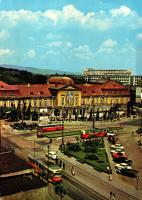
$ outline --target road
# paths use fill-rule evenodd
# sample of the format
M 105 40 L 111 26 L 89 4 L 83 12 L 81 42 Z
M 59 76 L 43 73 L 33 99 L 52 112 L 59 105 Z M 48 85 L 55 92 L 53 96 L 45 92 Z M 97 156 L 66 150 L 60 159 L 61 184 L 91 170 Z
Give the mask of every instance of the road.
M 115 192 L 116 196 L 116 200 L 135 199 L 135 198 L 134 197 L 138 197 L 136 199 L 141 199 L 141 197 L 139 197 L 138 193 L 135 188 L 134 181 L 135 180 L 131 181 L 130 180 L 129 178 L 125 178 L 119 175 L 115 174 L 113 179 L 109 185 L 108 182 L 108 177 L 106 174 L 98 173 L 98 176 L 96 176 L 96 171 L 93 168 L 93 173 L 95 172 L 94 176 L 92 176 L 92 174 L 89 174 L 88 171 L 90 172 L 91 170 L 89 166 L 83 165 L 79 163 L 74 159 L 69 161 L 69 158 L 61 158 L 70 162 L 68 163 L 66 161 L 66 171 L 67 169 L 69 174 L 70 173 L 70 169 L 73 162 L 76 166 L 77 175 L 75 177 L 82 182 L 84 182 L 84 180 L 88 180 L 84 183 L 91 186 L 93 191 L 94 188 L 95 190 L 99 189 L 99 191 L 97 192 L 103 193 L 104 190 L 104 196 L 108 197 L 109 192 L 111 191 Z M 7 129 L 7 125 L 3 125 L 4 129 L 2 132 L 2 135 L 9 138 L 17 147 L 17 143 L 26 153 L 32 153 L 33 151 L 33 140 L 36 140 L 35 147 L 36 154 L 37 156 L 42 154 L 46 151 L 46 147 L 48 140 L 49 139 L 37 139 L 36 136 L 32 136 L 29 138 L 24 138 L 20 136 L 20 137 L 15 134 L 11 134 L 10 130 Z M 120 124 L 121 123 L 116 123 L 116 122 L 112 124 L 104 123 L 99 123 L 101 122 L 97 123 L 97 127 L 108 126 L 109 125 L 115 126 L 119 126 Z M 60 140 L 53 140 L 53 144 L 50 146 L 56 150 L 61 142 Z M 136 128 L 135 126 L 131 127 L 133 125 L 122 124 L 122 121 L 121 125 L 128 128 L 122 129 L 123 132 L 126 129 L 130 131 L 133 127 L 134 131 Z M 86 127 L 84 123 L 79 125 L 79 128 L 82 129 L 90 128 L 91 127 L 91 123 L 86 123 Z M 70 140 L 74 141 L 76 139 L 73 137 L 66 137 L 64 142 L 70 141 Z M 124 140 L 123 142 L 123 138 L 124 137 L 119 137 L 119 141 L 123 143 L 127 141 Z M 69 127 L 68 128 L 68 129 L 72 129 L 77 127 L 76 126 L 76 125 Z M 125 131 L 127 132 L 123 135 L 121 131 L 119 134 L 123 136 L 127 133 L 128 135 L 128 131 Z M 80 169 L 83 167 L 87 168 L 85 171 Z M 132 196 L 127 194 L 127 192 L 131 194 L 132 193 L 133 198 Z M 130 188 L 129 192 L 126 188 Z M 129 154 L 130 149 L 127 149 Z M 44 145 L 42 146 L 41 144 L 45 144 L 45 146 Z M 137 139 L 136 137 L 135 135 L 135 139 Z M 134 148 L 135 150 L 135 145 Z M 124 184 L 121 183 L 126 183 Z

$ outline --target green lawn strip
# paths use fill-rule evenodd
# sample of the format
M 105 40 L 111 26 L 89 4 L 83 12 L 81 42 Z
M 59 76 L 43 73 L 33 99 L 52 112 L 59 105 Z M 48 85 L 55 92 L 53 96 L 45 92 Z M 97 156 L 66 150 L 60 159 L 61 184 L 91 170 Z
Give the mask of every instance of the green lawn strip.
M 62 136 L 62 132 L 57 132 L 59 133 L 54 133 L 46 134 L 48 133 L 44 134 L 44 137 L 50 138 L 54 138 L 61 137 Z M 72 131 L 64 132 L 64 136 L 67 136 L 80 135 L 81 133 L 80 129 L 79 131 Z

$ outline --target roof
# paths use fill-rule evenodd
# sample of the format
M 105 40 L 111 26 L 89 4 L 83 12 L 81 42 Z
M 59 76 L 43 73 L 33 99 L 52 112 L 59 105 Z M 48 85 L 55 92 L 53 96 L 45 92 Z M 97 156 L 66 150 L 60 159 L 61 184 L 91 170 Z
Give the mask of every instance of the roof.
M 72 78 L 65 76 L 53 76 L 48 79 L 48 83 L 54 83 L 67 84 L 67 85 L 70 84 L 74 84 L 74 80 Z
M 42 97 L 47 96 L 47 97 L 51 96 L 51 93 L 49 89 L 47 84 L 33 84 L 29 85 L 31 84 L 28 84 L 24 85 L 17 85 L 19 89 L 19 96 L 24 97 L 31 96 Z
M 77 86 L 82 90 L 81 93 L 82 91 L 82 96 L 95 96 L 102 95 L 101 84 L 77 84 Z
M 18 85 L 9 85 L 2 81 L 0 81 L 0 90 L 3 91 L 10 90 L 11 91 L 18 90 L 20 89 L 16 86 Z
M 128 88 L 120 83 L 119 83 L 116 81 L 110 80 L 106 82 L 102 85 L 102 89 L 123 89 L 128 90 Z

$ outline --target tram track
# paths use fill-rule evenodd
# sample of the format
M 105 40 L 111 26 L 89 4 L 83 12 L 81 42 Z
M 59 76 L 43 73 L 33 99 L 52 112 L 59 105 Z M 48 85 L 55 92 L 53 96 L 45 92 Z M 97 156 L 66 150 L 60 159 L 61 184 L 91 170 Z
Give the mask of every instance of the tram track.
M 108 198 L 106 197 L 105 197 L 99 193 L 97 191 L 93 190 L 86 185 L 79 181 L 74 178 L 65 172 L 63 172 L 63 176 L 66 181 L 68 181 L 80 190 L 84 192 L 85 194 L 86 195 L 92 199 L 95 200 L 109 200 L 109 196 Z

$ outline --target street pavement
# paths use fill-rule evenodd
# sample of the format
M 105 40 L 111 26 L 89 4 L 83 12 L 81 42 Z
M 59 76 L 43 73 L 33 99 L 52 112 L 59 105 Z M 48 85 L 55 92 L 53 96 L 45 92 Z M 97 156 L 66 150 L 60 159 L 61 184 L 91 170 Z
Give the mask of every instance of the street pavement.
M 75 178 L 79 181 L 83 182 L 91 188 L 96 190 L 100 193 L 107 197 L 108 197 L 111 190 L 116 194 L 116 200 L 135 199 L 142 200 L 141 185 L 140 181 L 138 190 L 136 190 L 136 184 L 135 179 L 130 180 L 130 178 L 124 177 L 115 173 L 114 164 L 111 157 L 110 152 L 109 145 L 107 141 L 105 141 L 106 148 L 110 162 L 113 172 L 111 181 L 108 180 L 108 174 L 98 172 L 91 167 L 85 164 L 78 163 L 75 158 L 69 158 L 62 154 L 58 151 L 59 155 L 66 164 L 66 172 L 71 174 L 70 169 L 73 164 L 76 168 L 76 173 Z M 108 122 L 97 122 L 96 125 L 97 127 L 120 126 L 126 127 L 120 131 L 118 137 L 118 142 L 123 144 L 126 148 L 127 152 L 130 157 L 129 159 L 133 158 L 134 165 L 140 172 L 139 176 L 141 177 L 141 164 L 140 159 L 135 159 L 140 157 L 142 152 L 138 147 L 136 143 L 138 137 L 135 132 L 137 127 L 135 124 L 134 126 L 125 124 L 122 123 L 127 121 L 127 119 L 124 119 L 123 122 L 112 122 L 114 123 Z M 37 138 L 35 134 L 28 137 L 23 138 L 18 132 L 13 134 L 8 133 L 12 131 L 9 129 L 7 125 L 3 125 L 4 129 L 2 134 L 9 137 L 12 142 L 17 144 L 27 152 L 29 153 L 33 152 L 34 147 L 37 155 L 40 156 L 42 150 L 42 155 L 46 150 L 46 142 L 49 143 L 48 139 L 42 138 L 41 139 Z M 59 145 L 62 141 L 54 139 L 51 146 L 54 150 L 58 150 Z M 79 122 L 79 125 L 80 129 L 87 128 L 91 127 L 92 123 Z M 65 125 L 69 128 L 78 127 L 78 122 L 70 125 Z M 70 137 L 66 137 L 64 142 L 71 141 L 75 141 L 75 138 Z M 37 143 L 39 141 L 45 141 L 45 146 L 43 147 Z M 133 129 L 134 133 L 134 137 L 130 134 Z M 133 153 L 135 155 L 132 157 Z M 34 141 L 36 141 L 34 145 Z M 132 152 L 131 150 L 132 147 Z

